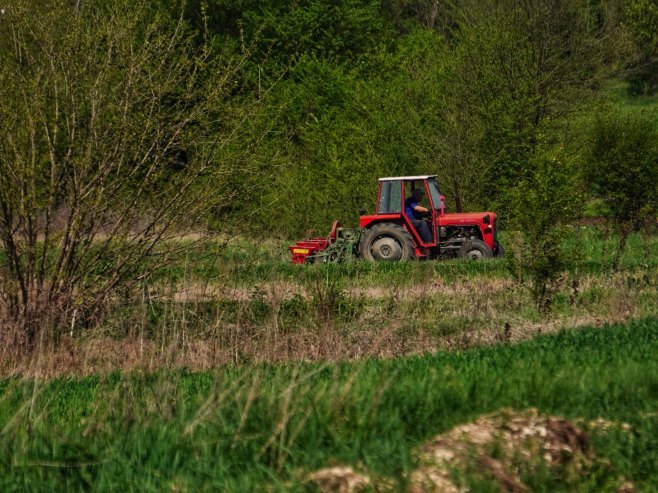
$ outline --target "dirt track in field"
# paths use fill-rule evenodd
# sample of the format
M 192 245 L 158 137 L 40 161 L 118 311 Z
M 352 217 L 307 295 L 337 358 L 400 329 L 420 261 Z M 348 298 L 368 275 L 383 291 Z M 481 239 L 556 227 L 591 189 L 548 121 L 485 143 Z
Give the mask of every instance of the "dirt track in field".
M 356 307 L 355 314 L 343 319 L 334 306 L 327 314 L 316 304 L 325 287 L 282 280 L 260 283 L 251 287 L 193 283 L 162 288 L 146 297 L 137 318 L 123 320 L 125 336 L 111 337 L 111 327 L 63 334 L 57 347 L 47 343 L 34 353 L 22 356 L 0 340 L 0 375 L 54 375 L 103 373 L 119 369 L 153 371 L 158 369 L 183 367 L 204 371 L 217 366 L 253 362 L 310 361 L 342 361 L 371 357 L 388 358 L 446 350 L 461 350 L 473 347 L 517 342 L 564 329 L 622 323 L 634 318 L 656 315 L 656 306 L 645 301 L 655 294 L 656 288 L 624 289 L 626 280 L 584 278 L 579 285 L 580 291 L 607 289 L 611 294 L 596 298 L 591 305 L 576 300 L 567 311 L 540 316 L 534 309 L 527 291 L 509 279 L 478 279 L 447 282 L 439 278 L 409 285 L 379 286 L 352 286 L 340 290 L 347 303 Z M 228 299 L 239 304 L 235 311 L 248 314 L 246 318 L 229 318 L 221 309 L 209 319 L 194 319 L 196 313 L 204 313 L 205 308 L 195 307 L 196 303 L 217 303 Z M 150 333 L 144 334 L 151 302 L 165 306 L 166 315 Z M 285 301 L 299 296 L 306 301 L 304 312 L 295 318 L 286 312 Z M 248 319 L 255 300 L 270 306 L 269 312 L 260 319 Z
M 0 375 L 51 377 L 65 375 L 85 375 L 109 373 L 115 370 L 152 372 L 164 369 L 187 368 L 193 370 L 207 371 L 220 366 L 264 362 L 317 361 L 347 361 L 365 358 L 393 358 L 409 355 L 431 353 L 440 350 L 459 350 L 488 345 L 516 343 L 543 334 L 584 326 L 601 326 L 606 322 L 592 318 L 556 320 L 535 324 L 520 320 L 517 325 L 486 330 L 465 330 L 450 336 L 438 337 L 422 329 L 411 335 L 399 327 L 399 321 L 393 320 L 386 326 L 355 327 L 349 333 L 328 325 L 286 333 L 282 327 L 270 327 L 267 331 L 236 326 L 224 327 L 220 335 L 209 335 L 205 338 L 193 338 L 181 330 L 166 342 L 150 338 L 135 336 L 117 340 L 107 336 L 90 334 L 80 339 L 64 336 L 57 348 L 47 347 L 25 356 L 1 355 Z
M 264 283 L 259 283 L 250 287 L 238 286 L 234 287 L 217 285 L 206 283 L 188 283 L 179 285 L 172 289 L 165 290 L 157 297 L 177 302 L 198 302 L 222 299 L 247 302 L 257 297 L 263 296 L 267 299 L 282 300 L 297 295 L 308 297 L 312 296 L 314 287 L 286 281 L 271 281 Z M 482 294 L 492 294 L 514 288 L 514 282 L 510 279 L 486 279 L 468 280 L 456 283 L 448 283 L 440 279 L 434 279 L 428 282 L 405 285 L 383 286 L 348 286 L 344 290 L 348 295 L 357 297 L 361 296 L 370 299 L 380 299 L 393 296 L 400 299 L 416 299 L 423 296 L 476 296 Z

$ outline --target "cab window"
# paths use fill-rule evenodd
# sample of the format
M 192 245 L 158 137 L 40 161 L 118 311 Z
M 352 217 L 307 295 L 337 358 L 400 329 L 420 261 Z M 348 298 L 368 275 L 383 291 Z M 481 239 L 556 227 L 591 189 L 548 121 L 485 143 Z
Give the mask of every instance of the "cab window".
M 378 213 L 382 214 L 385 213 L 400 213 L 402 209 L 402 189 L 400 181 L 385 181 L 381 183 L 381 189 L 378 207 Z
M 418 189 L 422 189 L 424 196 L 426 193 L 426 191 L 424 183 L 421 179 L 420 181 L 405 181 L 405 185 L 404 190 L 405 200 L 412 196 L 413 190 Z
M 439 188 L 438 183 L 433 179 L 428 180 L 428 186 L 433 206 L 435 209 L 439 210 L 441 206 L 441 201 Z

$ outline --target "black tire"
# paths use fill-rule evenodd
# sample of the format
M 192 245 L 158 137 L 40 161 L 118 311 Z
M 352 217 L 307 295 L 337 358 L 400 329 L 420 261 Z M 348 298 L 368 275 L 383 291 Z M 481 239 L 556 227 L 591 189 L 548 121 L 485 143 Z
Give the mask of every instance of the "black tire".
M 493 253 L 496 258 L 503 258 L 505 255 L 505 251 L 501 243 L 496 241 L 495 246 Z
M 405 261 L 415 258 L 414 252 L 415 248 L 413 240 L 410 234 L 402 227 L 398 225 L 390 223 L 381 223 L 368 228 L 362 235 L 359 247 L 359 254 L 364 260 L 371 261 Z
M 493 252 L 483 241 L 475 239 L 466 241 L 462 247 L 457 251 L 457 256 L 469 260 L 481 260 L 493 257 Z

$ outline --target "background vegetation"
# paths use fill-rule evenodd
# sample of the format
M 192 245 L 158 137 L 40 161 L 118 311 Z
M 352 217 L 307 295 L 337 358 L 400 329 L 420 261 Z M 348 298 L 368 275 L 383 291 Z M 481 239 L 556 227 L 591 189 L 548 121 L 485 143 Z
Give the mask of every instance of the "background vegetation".
M 309 491 L 308 471 L 338 462 L 366 470 L 391 490 L 405 491 L 418 459 L 413 451 L 435 434 L 505 406 L 557 414 L 589 432 L 595 460 L 577 470 L 522 469 L 522 480 L 533 491 L 616 491 L 624 478 L 640 491 L 656 491 L 658 291 L 658 116 L 658 10 L 653 0 L 188 0 L 54 0 L 46 2 L 14 0 L 0 9 L 0 491 L 96 490 L 101 491 Z M 290 264 L 286 245 L 292 237 L 326 234 L 333 218 L 354 226 L 360 206 L 373 211 L 378 176 L 437 173 L 450 211 L 496 210 L 507 257 L 486 262 L 349 263 L 300 266 Z M 499 487 L 473 469 L 460 480 L 474 491 L 498 491 Z
M 2 242 L 0 298 L 3 320 L 15 329 L 7 339 L 32 348 L 41 327 L 96 326 L 146 277 L 191 245 L 178 235 L 192 232 L 200 242 L 207 232 L 228 232 L 244 237 L 288 237 L 314 230 L 321 235 L 335 217 L 354 225 L 360 207 L 373 210 L 377 176 L 437 173 L 450 210 L 496 210 L 503 226 L 519 233 L 518 249 L 511 249 L 516 277 L 529 277 L 537 305 L 548 310 L 556 281 L 574 259 L 564 253 L 566 229 L 582 216 L 585 204 L 600 204 L 597 215 L 611 219 L 619 236 L 617 264 L 629 234 L 644 227 L 656 214 L 656 115 L 628 105 L 629 94 L 649 103 L 655 87 L 656 11 L 651 0 L 553 1 L 380 1 L 200 1 L 121 2 L 60 0 L 37 5 L 18 0 L 1 14 L 0 235 Z

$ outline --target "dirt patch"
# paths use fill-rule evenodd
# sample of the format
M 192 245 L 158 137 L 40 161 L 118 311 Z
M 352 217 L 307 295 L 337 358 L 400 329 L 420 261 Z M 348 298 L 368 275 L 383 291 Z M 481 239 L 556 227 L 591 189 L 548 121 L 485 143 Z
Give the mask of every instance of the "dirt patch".
M 367 476 L 357 472 L 349 466 L 335 466 L 321 469 L 311 473 L 305 477 L 305 482 L 315 485 L 320 492 L 325 493 L 354 493 L 363 491 L 370 487 L 372 483 L 371 479 Z
M 418 299 L 424 296 L 476 296 L 482 294 L 489 294 L 512 289 L 516 283 L 511 279 L 495 278 L 471 280 L 467 279 L 460 282 L 447 282 L 440 278 L 434 278 L 426 282 L 409 285 L 401 285 L 394 288 L 388 286 L 354 287 L 348 289 L 349 294 L 355 296 L 362 296 L 373 299 L 390 297 L 394 295 L 401 299 Z
M 153 297 L 162 300 L 181 302 L 208 301 L 220 299 L 226 299 L 236 301 L 248 301 L 260 296 L 270 299 L 278 300 L 287 299 L 294 296 L 311 297 L 309 287 L 301 284 L 285 280 L 276 280 L 256 284 L 248 287 L 240 286 L 223 286 L 211 283 L 204 283 L 186 282 L 158 293 L 154 292 Z M 415 300 L 427 296 L 474 296 L 494 293 L 512 289 L 514 285 L 514 281 L 510 279 L 478 279 L 476 283 L 468 280 L 461 282 L 447 282 L 440 278 L 435 278 L 423 283 L 397 286 L 372 286 L 366 287 L 352 286 L 345 289 L 346 294 L 353 297 L 361 297 L 369 299 L 381 299 L 393 296 L 400 300 L 411 299 Z
M 502 492 L 521 493 L 531 491 L 522 481 L 520 471 L 531 474 L 541 467 L 555 468 L 557 474 L 571 474 L 575 480 L 598 460 L 592 449 L 588 433 L 573 422 L 559 417 L 540 414 L 536 409 L 532 408 L 521 412 L 508 409 L 482 416 L 473 422 L 460 425 L 427 441 L 414 452 L 419 466 L 403 479 L 407 493 L 464 493 L 470 490 L 458 479 L 473 474 L 494 481 Z M 357 473 L 347 465 L 320 470 L 305 476 L 323 492 L 353 493 L 367 488 L 376 491 L 398 491 L 390 480 L 376 480 L 363 473 Z M 619 478 L 617 492 L 634 493 L 635 489 L 632 483 L 623 478 Z M 614 425 L 602 419 L 591 422 L 592 426 Z
M 256 284 L 250 287 L 236 286 L 230 286 L 207 282 L 186 282 L 170 287 L 153 289 L 150 295 L 153 300 L 181 303 L 206 302 L 224 300 L 240 302 L 248 302 L 258 298 L 274 302 L 289 299 L 296 295 L 306 296 L 304 288 L 293 282 L 282 280 Z
M 467 327 L 454 335 L 445 336 L 436 334 L 425 328 L 412 332 L 407 331 L 401 321 L 395 319 L 383 320 L 379 324 L 371 322 L 347 331 L 332 323 L 327 322 L 289 329 L 275 319 L 263 326 L 218 322 L 204 333 L 191 335 L 183 329 L 172 328 L 166 339 L 136 335 L 115 339 L 104 335 L 91 333 L 82 337 L 63 336 L 56 347 L 50 346 L 27 353 L 16 350 L 4 349 L 0 352 L 0 376 L 16 375 L 49 377 L 64 375 L 86 375 L 117 370 L 129 371 L 135 369 L 149 372 L 164 368 L 186 368 L 201 371 L 228 364 L 301 361 L 351 361 L 367 358 L 397 358 L 402 356 L 434 353 L 439 350 L 464 350 L 475 347 L 514 343 L 542 334 L 556 332 L 566 327 L 572 328 L 604 324 L 588 318 L 570 320 L 554 320 L 539 324 L 519 322 L 500 329 Z
M 529 491 L 518 476 L 518 469 L 531 469 L 543 463 L 551 467 L 569 462 L 578 471 L 590 458 L 590 442 L 588 434 L 569 421 L 557 417 L 541 415 L 533 408 L 521 413 L 505 410 L 499 413 L 484 416 L 472 423 L 457 426 L 448 432 L 437 436 L 422 446 L 417 453 L 421 466 L 411 475 L 412 491 L 418 493 L 441 491 L 453 475 L 453 471 L 464 470 L 469 462 L 475 460 L 478 469 L 484 472 L 499 484 L 501 491 L 517 493 Z
M 601 418 L 594 419 L 596 420 L 585 421 L 590 429 L 598 429 L 604 431 L 617 430 L 621 430 L 627 432 L 631 430 L 630 424 L 623 422 L 615 422 Z

